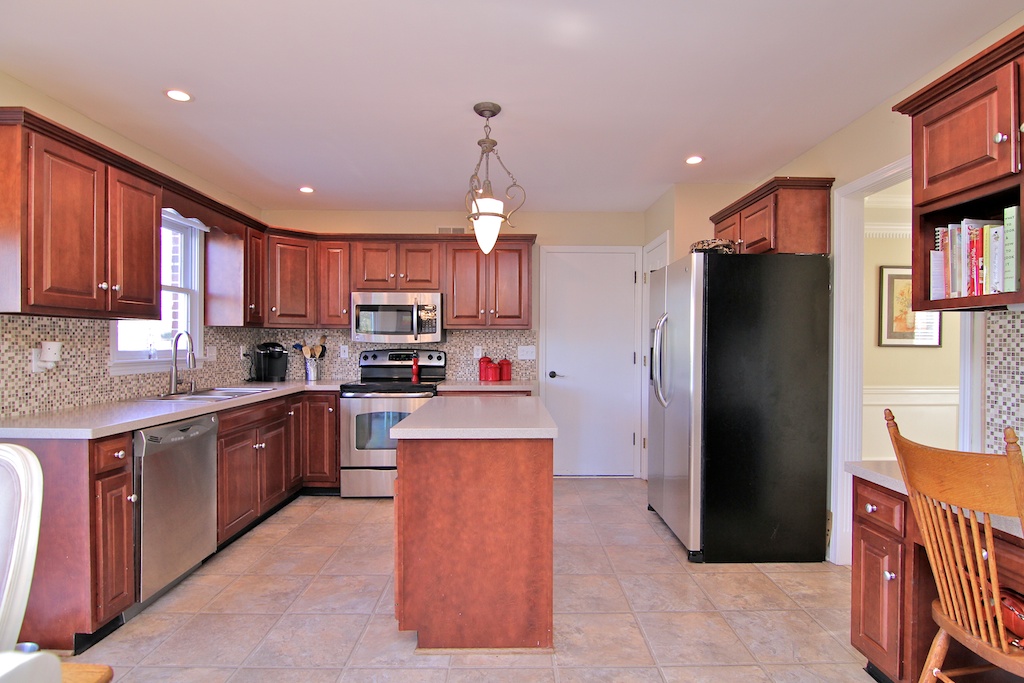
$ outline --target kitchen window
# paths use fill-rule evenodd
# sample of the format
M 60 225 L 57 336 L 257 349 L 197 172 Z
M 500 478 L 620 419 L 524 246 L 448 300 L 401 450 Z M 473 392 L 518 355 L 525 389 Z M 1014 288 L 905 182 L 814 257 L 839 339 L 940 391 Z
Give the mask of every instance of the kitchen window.
M 171 355 L 171 343 L 177 332 L 188 331 L 192 336 L 198 357 L 203 352 L 203 271 L 204 235 L 208 229 L 198 220 L 185 218 L 172 209 L 164 209 L 162 213 L 161 242 L 161 298 L 162 315 L 160 320 L 120 320 L 111 322 L 111 375 L 118 375 L 162 371 L 167 370 Z

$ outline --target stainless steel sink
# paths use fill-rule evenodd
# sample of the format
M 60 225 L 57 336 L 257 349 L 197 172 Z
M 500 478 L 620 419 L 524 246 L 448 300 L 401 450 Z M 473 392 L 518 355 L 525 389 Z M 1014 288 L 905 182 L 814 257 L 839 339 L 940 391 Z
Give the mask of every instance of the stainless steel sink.
M 201 403 L 206 402 L 213 402 L 253 395 L 272 390 L 268 387 L 222 387 L 198 390 L 191 392 L 161 395 L 141 398 L 135 400 L 142 401 L 184 401 Z

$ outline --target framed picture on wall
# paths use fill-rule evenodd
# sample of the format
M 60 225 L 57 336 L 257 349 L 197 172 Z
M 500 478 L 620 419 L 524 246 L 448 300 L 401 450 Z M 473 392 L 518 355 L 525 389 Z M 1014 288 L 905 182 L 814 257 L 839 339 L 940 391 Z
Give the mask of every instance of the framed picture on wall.
M 879 327 L 878 346 L 941 347 L 941 313 L 937 311 L 915 311 L 911 309 L 912 295 L 911 267 L 898 266 L 880 266 L 879 296 Z

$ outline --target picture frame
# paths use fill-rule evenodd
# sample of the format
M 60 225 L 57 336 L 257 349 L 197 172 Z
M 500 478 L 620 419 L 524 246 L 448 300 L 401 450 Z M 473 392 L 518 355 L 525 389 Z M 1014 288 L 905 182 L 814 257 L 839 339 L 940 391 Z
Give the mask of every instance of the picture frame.
M 941 311 L 913 311 L 912 306 L 912 272 L 910 266 L 879 266 L 879 323 L 878 346 L 885 347 L 941 347 Z

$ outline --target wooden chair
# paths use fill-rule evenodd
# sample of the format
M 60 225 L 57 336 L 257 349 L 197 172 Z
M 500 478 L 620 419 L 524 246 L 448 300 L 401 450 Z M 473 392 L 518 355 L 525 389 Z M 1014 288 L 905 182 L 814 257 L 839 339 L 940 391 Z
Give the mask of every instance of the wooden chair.
M 953 683 L 950 676 L 967 675 L 997 668 L 1024 677 L 1024 650 L 1013 644 L 1015 637 L 1005 629 L 999 600 L 1000 590 L 997 556 L 990 515 L 1019 518 L 1024 526 L 1024 462 L 1015 432 L 1009 426 L 1005 430 L 1006 454 L 984 454 L 939 449 L 918 444 L 901 436 L 891 411 L 884 411 L 888 429 L 940 596 L 932 603 L 932 615 L 939 628 L 928 654 L 918 683 L 932 683 L 937 680 Z M 992 665 L 941 671 L 951 637 Z

